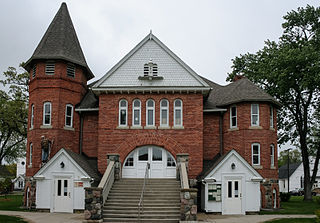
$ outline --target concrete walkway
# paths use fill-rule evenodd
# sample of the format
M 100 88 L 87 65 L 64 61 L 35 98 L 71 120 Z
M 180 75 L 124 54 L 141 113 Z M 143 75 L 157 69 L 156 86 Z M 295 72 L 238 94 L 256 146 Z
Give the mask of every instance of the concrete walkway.
M 198 216 L 198 222 L 225 223 L 259 223 L 274 219 L 285 218 L 315 218 L 315 215 L 228 215 L 230 216 L 224 215 L 218 215 L 199 213 Z M 24 219 L 30 223 L 81 223 L 84 218 L 82 214 L 60 213 L 55 213 L 33 212 L 29 212 L 7 211 L 0 211 L 0 215 L 5 215 L 18 216 Z

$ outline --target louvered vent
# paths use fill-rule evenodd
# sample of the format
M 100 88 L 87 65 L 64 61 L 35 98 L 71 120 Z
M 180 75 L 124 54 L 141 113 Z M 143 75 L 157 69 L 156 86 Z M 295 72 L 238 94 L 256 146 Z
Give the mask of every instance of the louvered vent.
M 46 64 L 45 73 L 48 75 L 54 75 L 55 69 L 55 63 L 48 63 Z
M 70 77 L 75 77 L 75 66 L 72 64 L 68 64 L 67 67 L 67 76 Z

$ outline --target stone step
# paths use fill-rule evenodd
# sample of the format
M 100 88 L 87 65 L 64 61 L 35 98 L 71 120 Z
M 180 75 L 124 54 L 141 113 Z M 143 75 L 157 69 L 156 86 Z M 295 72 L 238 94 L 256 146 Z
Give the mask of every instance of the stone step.
M 146 219 L 141 218 L 140 221 L 137 219 L 120 218 L 103 218 L 104 222 L 123 222 L 121 223 L 128 222 L 141 222 L 156 223 L 160 222 L 167 223 L 179 223 L 180 219 L 181 218 L 165 219 L 152 219 L 144 218 Z
M 144 195 L 147 196 L 153 195 L 160 196 L 166 195 L 168 196 L 172 196 L 179 195 L 179 192 L 175 191 L 150 191 L 148 190 L 144 192 Z M 109 192 L 109 196 L 114 195 L 115 195 L 136 196 L 136 195 L 139 196 L 141 195 L 141 191 L 135 191 L 129 192 L 126 190 L 120 191 L 116 191 L 112 190 Z
M 180 213 L 170 214 L 171 213 L 166 213 L 160 214 L 162 213 L 154 214 L 150 214 L 144 213 L 140 215 L 140 218 L 143 219 L 147 218 L 150 219 L 165 219 L 180 218 Z M 124 219 L 136 218 L 137 220 L 138 216 L 138 214 L 137 212 L 132 214 L 128 213 L 117 213 L 107 214 L 103 214 L 103 218 L 126 218 Z
M 104 207 L 116 206 L 121 207 L 138 207 L 138 203 L 140 202 L 135 202 L 129 201 L 131 202 L 125 202 L 113 201 L 107 200 L 104 205 Z M 180 202 L 161 202 L 155 203 L 149 202 L 145 202 L 144 205 L 144 207 L 180 207 Z
M 175 203 L 181 202 L 180 201 L 180 199 L 169 199 L 171 200 L 165 199 L 152 199 L 148 200 L 144 200 L 144 203 L 147 204 L 153 203 L 157 202 L 155 203 L 169 204 L 174 202 Z M 107 202 L 116 201 L 128 203 L 134 203 L 138 204 L 140 200 L 140 198 L 138 199 L 112 199 L 105 201 Z
M 154 210 L 150 209 L 145 209 L 144 207 L 144 214 L 149 214 L 147 215 L 153 214 L 157 215 L 158 214 L 178 214 L 180 213 L 179 210 L 175 209 L 171 210 L 155 209 Z M 103 209 L 103 214 L 137 214 L 138 212 L 138 208 L 129 210 L 109 209 Z
M 161 211 L 180 211 L 180 204 L 178 204 L 175 206 L 170 205 L 164 206 L 145 206 L 144 204 L 144 211 L 160 210 Z M 136 211 L 138 210 L 138 206 L 136 205 L 127 206 L 119 205 L 105 205 L 103 208 L 104 211 L 115 210 L 121 210 Z
M 180 200 L 180 196 L 179 195 L 171 196 L 167 196 L 149 195 L 145 195 L 143 199 L 146 201 L 147 200 L 164 200 Z M 140 195 L 135 196 L 117 195 L 109 195 L 107 199 L 110 200 L 114 199 L 125 200 L 135 200 L 140 199 Z

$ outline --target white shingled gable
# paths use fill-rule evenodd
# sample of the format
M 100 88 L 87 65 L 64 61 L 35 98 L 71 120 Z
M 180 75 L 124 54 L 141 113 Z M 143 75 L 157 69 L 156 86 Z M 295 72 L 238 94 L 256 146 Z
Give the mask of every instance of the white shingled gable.
M 151 33 L 146 37 L 102 78 L 93 86 L 93 90 L 106 89 L 114 88 L 115 89 L 124 88 L 122 89 L 131 88 L 143 88 L 147 89 L 158 88 L 188 88 L 192 89 L 193 88 L 209 90 L 209 86 L 189 67 L 158 39 Z M 163 77 L 163 79 L 151 80 L 140 80 L 139 77 L 144 75 L 144 65 L 150 61 L 150 60 L 158 66 L 158 76 Z

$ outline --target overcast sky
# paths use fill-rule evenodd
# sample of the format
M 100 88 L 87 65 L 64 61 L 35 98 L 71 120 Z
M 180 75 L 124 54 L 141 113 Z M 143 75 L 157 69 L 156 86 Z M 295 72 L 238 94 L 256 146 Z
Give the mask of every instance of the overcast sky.
M 283 17 L 287 12 L 308 5 L 319 6 L 319 1 L 286 0 L 240 0 L 227 1 L 201 0 L 184 1 L 164 0 L 148 0 L 144 1 L 124 0 L 90 0 L 67 0 L 66 2 L 80 42 L 88 64 L 95 75 L 96 79 L 101 77 L 116 63 L 148 34 L 151 30 L 165 44 L 185 62 L 199 74 L 221 84 L 226 84 L 225 80 L 231 69 L 232 59 L 236 56 L 249 52 L 254 52 L 263 47 L 265 39 L 277 40 L 282 32 Z M 32 54 L 60 6 L 62 1 L 54 0 L 0 0 L 0 75 L 10 66 L 17 67 L 20 62 L 28 60 Z

